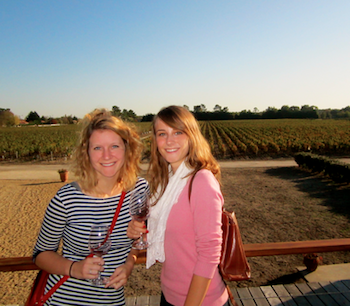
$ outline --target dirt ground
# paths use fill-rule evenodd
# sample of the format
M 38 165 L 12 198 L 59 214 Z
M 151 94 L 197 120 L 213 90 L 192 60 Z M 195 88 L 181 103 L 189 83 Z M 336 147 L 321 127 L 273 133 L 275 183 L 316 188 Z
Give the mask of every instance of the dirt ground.
M 350 186 L 334 184 L 321 176 L 305 172 L 294 166 L 286 167 L 240 168 L 223 168 L 223 191 L 225 198 L 225 207 L 236 212 L 244 243 L 254 243 L 339 238 L 350 237 Z M 32 251 L 47 203 L 56 192 L 64 183 L 53 180 L 5 180 L 0 180 L 0 257 L 11 257 L 31 256 Z M 302 255 L 285 255 L 283 256 L 255 257 L 248 259 L 252 269 L 252 276 L 249 281 L 229 283 L 231 287 L 256 286 L 304 281 L 295 267 L 302 266 Z M 20 272 L 0 272 L 0 304 L 23 304 L 37 271 L 22 271 Z M 144 264 L 136 266 L 125 289 L 126 295 L 158 295 L 160 291 L 159 275 L 161 266 L 159 264 L 146 271 Z M 350 252 L 322 253 L 324 264 L 346 263 L 350 261 Z

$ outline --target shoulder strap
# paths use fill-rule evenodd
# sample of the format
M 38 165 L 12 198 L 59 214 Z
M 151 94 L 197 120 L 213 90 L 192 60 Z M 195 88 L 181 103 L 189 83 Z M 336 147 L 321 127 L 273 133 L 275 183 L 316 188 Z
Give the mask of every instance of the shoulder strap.
M 102 245 L 103 245 L 111 234 L 118 218 L 122 205 L 123 202 L 126 194 L 125 191 L 123 191 L 120 197 L 120 198 L 115 214 L 108 232 L 105 238 L 101 244 Z
M 190 179 L 189 190 L 188 194 L 189 200 L 190 201 L 191 194 L 192 190 L 193 181 L 195 176 L 199 170 L 195 171 L 193 175 L 192 175 Z
M 55 291 L 70 277 L 67 275 L 65 275 L 44 295 L 40 298 L 40 304 L 38 305 L 44 305 L 46 302 Z
M 125 197 L 126 193 L 127 192 L 123 191 L 120 198 L 118 205 L 118 206 L 114 215 L 114 217 L 111 224 L 108 235 L 110 235 L 112 232 L 118 218 L 122 205 L 123 202 Z

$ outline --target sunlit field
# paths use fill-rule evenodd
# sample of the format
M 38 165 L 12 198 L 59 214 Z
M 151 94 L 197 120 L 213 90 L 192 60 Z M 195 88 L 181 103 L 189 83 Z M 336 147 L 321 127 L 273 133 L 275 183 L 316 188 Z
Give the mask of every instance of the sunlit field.
M 208 141 L 215 157 L 219 159 L 229 159 L 263 157 L 282 157 L 293 156 L 294 153 L 304 151 L 327 155 L 348 155 L 350 151 L 350 121 L 344 120 L 275 119 L 277 120 L 244 120 L 222 121 L 201 121 L 200 125 L 203 134 Z M 0 156 L 2 161 L 42 161 L 66 158 L 70 158 L 78 137 L 79 125 L 64 125 L 62 126 L 32 126 L 5 128 L 0 128 Z M 149 135 L 150 123 L 135 123 L 145 147 L 144 158 L 148 158 L 149 150 Z

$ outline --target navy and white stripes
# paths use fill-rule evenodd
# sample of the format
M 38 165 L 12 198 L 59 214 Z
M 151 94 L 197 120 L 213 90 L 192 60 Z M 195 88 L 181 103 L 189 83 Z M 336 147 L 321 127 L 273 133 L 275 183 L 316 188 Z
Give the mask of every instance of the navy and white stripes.
M 108 198 L 98 198 L 92 197 L 83 193 L 70 184 L 67 184 L 60 189 L 48 205 L 35 248 L 33 254 L 34 259 L 41 252 L 50 250 L 56 252 L 59 248 L 61 238 L 63 242 L 62 256 L 71 260 L 78 261 L 82 260 L 90 254 L 88 246 L 88 242 L 91 226 L 97 224 L 103 224 L 110 225 L 113 219 L 120 197 L 120 195 Z M 118 290 L 91 285 L 89 281 L 69 278 L 54 294 L 45 305 L 125 305 L 123 288 Z M 117 267 L 123 264 L 130 251 L 133 240 L 129 239 L 126 235 L 128 224 L 131 219 L 129 212 L 129 203 L 131 192 L 127 192 L 118 219 L 111 235 L 111 250 L 103 257 L 105 261 L 103 276 L 109 277 Z M 143 178 L 139 178 L 136 184 L 135 189 L 143 190 L 149 192 L 148 183 Z M 49 290 L 62 276 L 50 274 L 46 290 Z

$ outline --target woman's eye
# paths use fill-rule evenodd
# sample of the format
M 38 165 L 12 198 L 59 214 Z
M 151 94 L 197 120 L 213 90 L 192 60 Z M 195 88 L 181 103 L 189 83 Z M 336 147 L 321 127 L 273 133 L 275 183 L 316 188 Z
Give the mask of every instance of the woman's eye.
M 93 150 L 100 150 L 100 147 L 94 147 Z
M 111 147 L 115 149 L 118 148 L 120 147 L 117 145 L 114 145 Z
M 177 135 L 182 135 L 184 133 L 182 131 L 178 131 L 174 134 Z

